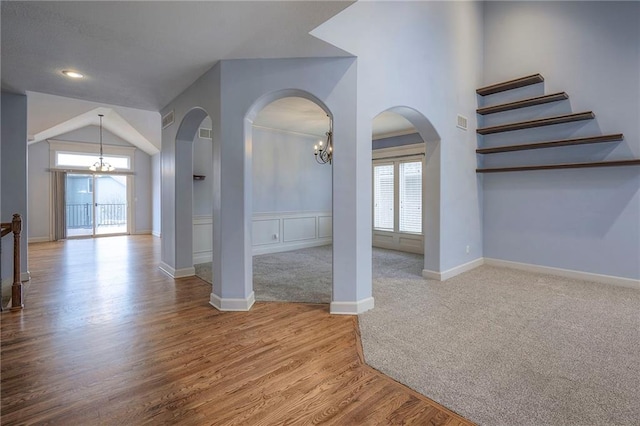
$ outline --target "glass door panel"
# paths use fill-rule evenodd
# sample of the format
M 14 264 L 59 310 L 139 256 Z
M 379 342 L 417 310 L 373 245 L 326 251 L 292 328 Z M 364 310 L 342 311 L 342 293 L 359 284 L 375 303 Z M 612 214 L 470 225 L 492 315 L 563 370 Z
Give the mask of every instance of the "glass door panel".
M 93 236 L 93 220 L 94 216 L 93 203 L 93 175 L 69 174 L 66 177 L 66 193 L 65 206 L 67 237 Z
M 127 223 L 127 177 L 119 175 L 95 175 L 95 235 L 124 234 L 128 232 Z

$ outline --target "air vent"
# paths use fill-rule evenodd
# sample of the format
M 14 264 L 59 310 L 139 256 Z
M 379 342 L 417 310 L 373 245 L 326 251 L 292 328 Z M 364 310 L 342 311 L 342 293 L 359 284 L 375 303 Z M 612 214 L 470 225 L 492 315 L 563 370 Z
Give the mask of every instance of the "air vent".
M 467 118 L 461 115 L 457 115 L 457 127 L 464 130 L 467 130 Z
M 162 129 L 164 129 L 168 127 L 174 123 L 174 112 L 173 110 L 170 112 L 162 117 Z
M 206 139 L 212 139 L 212 129 L 203 128 L 199 128 L 199 138 Z

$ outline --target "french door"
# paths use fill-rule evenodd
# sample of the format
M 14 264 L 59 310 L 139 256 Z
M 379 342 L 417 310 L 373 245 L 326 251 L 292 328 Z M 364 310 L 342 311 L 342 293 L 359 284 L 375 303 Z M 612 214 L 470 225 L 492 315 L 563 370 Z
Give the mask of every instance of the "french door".
M 84 174 L 68 173 L 66 177 L 65 205 L 67 238 L 80 237 L 89 237 L 129 233 L 128 224 L 128 202 L 127 175 L 114 175 Z
M 373 166 L 373 246 L 417 253 L 424 253 L 424 240 L 422 230 L 423 215 L 422 210 L 423 199 L 422 180 L 423 161 L 422 157 L 404 157 L 391 160 L 375 160 Z

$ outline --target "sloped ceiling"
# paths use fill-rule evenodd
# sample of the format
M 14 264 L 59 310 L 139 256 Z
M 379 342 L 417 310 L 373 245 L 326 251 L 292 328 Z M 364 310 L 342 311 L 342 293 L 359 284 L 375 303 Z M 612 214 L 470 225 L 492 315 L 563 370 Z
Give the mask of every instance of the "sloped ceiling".
M 53 138 L 65 133 L 91 125 L 99 125 L 98 113 L 104 115 L 103 124 L 104 128 L 150 155 L 160 152 L 161 144 L 160 113 L 156 112 L 135 109 L 44 94 L 28 92 L 28 139 L 30 144 Z
M 105 114 L 104 127 L 149 154 L 159 153 L 161 140 L 158 110 L 181 92 L 220 59 L 347 56 L 348 53 L 310 35 L 310 31 L 351 5 L 353 1 L 280 1 L 120 2 L 3 1 L 1 19 L 2 50 L 1 75 L 3 90 L 28 93 L 28 134 L 32 144 L 97 122 L 98 111 Z M 320 108 L 301 98 L 288 98 L 268 106 L 258 118 L 256 125 L 322 136 L 328 129 L 328 119 Z M 393 117 L 381 116 L 374 123 L 374 133 L 388 133 L 390 128 L 405 125 Z M 81 80 L 71 80 L 60 74 L 63 69 L 76 69 L 86 76 Z

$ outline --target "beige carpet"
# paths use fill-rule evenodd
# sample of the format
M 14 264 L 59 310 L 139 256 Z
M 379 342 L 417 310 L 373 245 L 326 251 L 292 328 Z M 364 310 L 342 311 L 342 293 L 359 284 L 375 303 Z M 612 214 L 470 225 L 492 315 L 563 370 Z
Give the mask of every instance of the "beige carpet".
M 420 276 L 422 265 L 421 256 L 385 250 L 373 249 L 375 309 L 359 316 L 366 362 L 379 370 L 477 423 L 491 425 L 640 425 L 640 291 L 545 275 L 484 266 L 444 282 L 426 280 Z M 299 271 L 301 266 L 331 261 L 331 250 L 306 249 L 302 252 L 254 257 L 254 282 L 268 270 L 268 281 L 279 288 L 279 297 L 288 300 L 287 290 L 296 282 L 294 294 L 314 280 L 309 274 L 302 279 L 285 271 Z M 326 273 L 318 277 L 316 285 L 326 290 Z M 269 268 L 260 269 L 264 263 L 270 264 Z
M 319 303 L 331 303 L 332 266 L 332 245 L 321 246 L 286 252 L 253 256 L 253 287 L 256 301 L 277 301 Z M 196 275 L 212 284 L 212 276 L 211 263 L 194 265 L 196 270 Z

